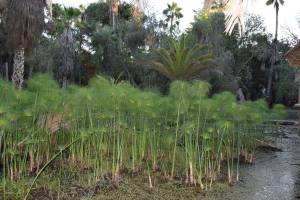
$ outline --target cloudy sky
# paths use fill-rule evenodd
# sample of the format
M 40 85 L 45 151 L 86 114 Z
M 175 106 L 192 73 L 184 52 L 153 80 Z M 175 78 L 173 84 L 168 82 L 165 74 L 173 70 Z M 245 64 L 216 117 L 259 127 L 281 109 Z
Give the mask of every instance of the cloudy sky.
M 297 19 L 300 19 L 300 0 L 285 0 L 285 4 L 280 8 L 279 25 L 280 33 L 279 37 L 283 39 L 286 35 L 286 29 L 288 28 L 292 30 L 296 34 L 300 37 L 300 27 L 298 26 Z M 157 13 L 157 15 L 161 16 L 162 10 L 166 7 L 167 3 L 171 3 L 173 1 L 178 2 L 179 6 L 183 8 L 184 17 L 181 22 L 181 29 L 184 30 L 193 20 L 194 13 L 193 10 L 199 10 L 203 4 L 203 0 L 148 0 L 148 4 L 149 4 L 151 8 L 151 12 Z M 261 15 L 265 21 L 265 23 L 269 32 L 274 33 L 275 27 L 275 10 L 273 6 L 266 6 L 265 4 L 266 0 L 256 0 L 255 4 L 251 4 L 247 5 L 247 9 L 249 13 L 253 13 Z M 93 2 L 95 2 L 98 0 L 54 0 L 55 3 L 59 3 L 68 6 L 79 6 L 81 3 L 86 5 Z

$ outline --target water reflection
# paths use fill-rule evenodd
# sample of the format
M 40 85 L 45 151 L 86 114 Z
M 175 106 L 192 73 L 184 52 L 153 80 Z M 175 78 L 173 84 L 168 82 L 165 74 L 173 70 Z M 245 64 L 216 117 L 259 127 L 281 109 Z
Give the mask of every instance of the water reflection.
M 257 152 L 257 155 L 255 164 L 249 166 L 245 165 L 241 167 L 241 172 L 243 181 L 237 185 L 227 199 L 236 200 L 291 200 L 300 199 L 300 138 L 298 135 L 298 130 L 290 127 L 281 127 L 279 136 L 280 135 L 277 141 L 277 146 L 283 150 L 282 152 L 262 151 Z
M 300 170 L 299 168 L 296 181 L 294 191 L 295 191 L 294 194 L 295 199 L 300 199 Z M 300 166 L 299 167 L 300 169 Z

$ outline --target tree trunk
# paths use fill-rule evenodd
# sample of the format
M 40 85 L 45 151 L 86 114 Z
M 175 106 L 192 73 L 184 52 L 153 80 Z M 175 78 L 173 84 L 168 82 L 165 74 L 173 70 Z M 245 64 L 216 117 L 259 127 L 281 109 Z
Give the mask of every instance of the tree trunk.
M 268 79 L 267 92 L 266 99 L 269 104 L 270 105 L 271 105 L 272 99 L 271 91 L 272 89 L 273 78 L 274 70 L 275 57 L 276 56 L 272 55 L 271 62 L 270 70 L 269 72 Z
M 62 88 L 65 89 L 68 87 L 68 80 L 66 76 L 65 75 L 62 79 Z
M 52 9 L 53 4 L 52 0 L 46 0 L 47 8 L 50 16 L 49 16 L 52 21 L 52 11 L 53 7 Z
M 110 3 L 111 20 L 112 25 L 114 30 L 115 30 L 116 26 L 116 23 L 118 11 L 118 5 L 119 7 L 118 2 L 118 0 L 111 0 Z
M 9 74 L 8 65 L 7 61 L 4 65 L 5 69 L 5 77 L 8 82 L 9 80 Z
M 298 134 L 300 137 L 300 109 L 298 112 Z M 300 85 L 298 88 L 298 106 L 300 103 Z M 297 105 L 298 109 L 299 109 L 299 108 Z
M 271 59 L 271 64 L 268 78 L 267 95 L 267 100 L 270 106 L 272 102 L 272 86 L 273 82 L 274 66 L 277 59 L 277 49 L 278 31 L 278 26 L 279 8 L 279 4 L 276 0 L 275 4 L 276 12 L 276 22 L 275 37 L 273 45 L 274 45 L 274 50 L 273 55 Z
M 61 53 L 59 59 L 60 61 L 58 71 L 58 75 L 59 83 L 62 88 L 66 88 L 71 81 L 74 80 L 74 68 L 75 62 L 74 62 L 76 54 L 75 49 L 75 43 L 72 30 L 69 25 L 67 26 L 66 26 L 63 33 L 60 38 L 60 49 Z
M 174 15 L 173 12 L 171 18 L 170 31 L 170 35 L 173 36 L 173 30 L 174 32 L 173 27 Z
M 279 4 L 276 0 L 275 4 L 276 10 L 276 22 L 275 37 L 275 41 L 277 44 L 278 34 L 278 25 L 279 21 L 278 23 L 279 13 Z
M 210 11 L 212 7 L 212 5 L 214 1 L 212 0 L 205 0 L 204 3 L 202 10 L 205 11 Z
M 115 30 L 116 26 L 116 16 L 114 12 L 112 14 L 112 22 L 113 30 Z
M 13 70 L 12 81 L 16 88 L 21 89 L 22 89 L 24 80 L 24 49 L 25 48 L 21 47 L 15 51 L 14 59 Z

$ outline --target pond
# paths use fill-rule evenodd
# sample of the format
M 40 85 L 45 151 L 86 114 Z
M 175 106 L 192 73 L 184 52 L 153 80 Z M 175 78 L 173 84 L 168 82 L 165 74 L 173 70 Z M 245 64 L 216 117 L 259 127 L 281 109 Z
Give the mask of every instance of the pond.
M 241 166 L 241 182 L 231 189 L 233 190 L 228 193 L 224 194 L 223 198 L 235 200 L 241 199 L 248 200 L 289 200 L 300 199 L 300 139 L 296 132 L 298 132 L 297 127 L 280 127 L 279 136 L 276 140 L 277 146 L 282 149 L 282 152 L 272 152 L 263 150 L 257 151 L 255 164 L 251 165 L 245 165 Z

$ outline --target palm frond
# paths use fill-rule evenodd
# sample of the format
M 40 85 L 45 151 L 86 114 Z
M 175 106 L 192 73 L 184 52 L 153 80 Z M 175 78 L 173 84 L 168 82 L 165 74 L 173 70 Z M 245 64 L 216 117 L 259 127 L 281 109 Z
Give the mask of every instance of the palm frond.
M 156 70 L 163 74 L 164 75 L 168 77 L 172 77 L 173 74 L 171 69 L 170 71 L 163 63 L 157 62 L 153 62 L 153 64 Z
M 231 34 L 233 31 L 236 25 L 238 25 L 240 31 L 240 35 L 243 31 L 245 26 L 244 19 L 244 12 L 245 6 L 248 0 L 227 0 L 226 4 L 225 5 L 225 10 L 224 12 L 226 16 L 226 20 L 225 27 L 226 27 L 225 32 L 229 34 Z
M 148 0 L 131 0 L 131 4 L 132 4 L 139 10 L 137 11 L 144 12 L 145 8 L 146 9 L 148 2 Z
M 157 56 L 156 60 L 152 64 L 155 69 L 164 75 L 173 80 L 190 80 L 202 70 L 206 69 L 207 67 L 211 66 L 212 60 L 213 60 L 212 55 L 208 54 L 204 54 L 200 53 L 208 46 L 197 44 L 191 47 L 188 46 L 188 41 L 187 36 L 182 36 L 178 42 L 175 40 L 171 40 L 167 49 L 163 48 L 153 51 Z
M 7 0 L 7 9 L 10 12 L 6 12 L 6 17 L 7 31 L 9 35 L 7 42 L 9 48 L 14 49 L 18 48 L 22 46 L 27 50 L 29 50 L 38 43 L 40 36 L 41 36 L 45 26 L 45 14 L 44 10 L 46 6 L 46 1 L 36 0 Z
M 168 69 L 169 67 L 169 70 L 174 70 L 174 65 L 173 60 L 171 56 L 167 50 L 165 49 L 161 49 L 154 52 L 158 55 L 158 56 L 162 58 L 161 61 Z
M 272 3 L 273 5 L 274 0 L 268 0 L 266 3 L 267 6 L 271 5 Z

